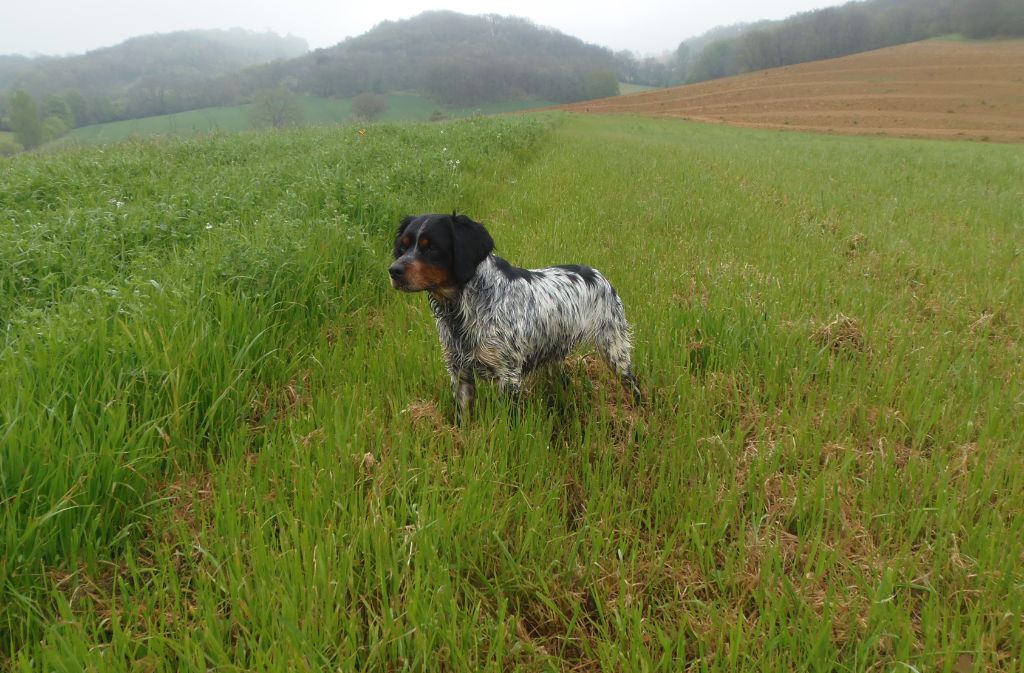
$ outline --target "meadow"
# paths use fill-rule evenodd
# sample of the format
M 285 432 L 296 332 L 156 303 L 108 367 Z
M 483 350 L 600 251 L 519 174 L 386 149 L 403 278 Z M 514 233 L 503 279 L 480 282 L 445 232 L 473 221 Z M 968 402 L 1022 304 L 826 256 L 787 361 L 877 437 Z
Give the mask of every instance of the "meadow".
M 55 146 L 115 142 L 135 137 L 165 136 L 180 137 L 206 134 L 214 132 L 238 132 L 252 129 L 251 116 L 254 104 L 208 108 L 172 114 L 80 127 L 54 142 Z M 480 115 L 495 114 L 551 105 L 549 101 L 518 101 L 463 108 L 444 108 L 417 94 L 403 93 L 390 93 L 385 96 L 388 106 L 380 121 L 389 122 L 428 121 L 436 112 L 452 118 Z M 302 124 L 316 126 L 353 122 L 352 99 L 330 99 L 301 95 L 298 100 L 302 118 Z
M 1024 667 L 1024 289 L 1024 150 L 1021 146 L 806 135 L 627 117 L 546 115 L 141 141 L 0 159 L 0 443 L 0 667 L 18 671 L 341 670 L 394 671 L 1012 671 Z M 535 376 L 518 414 L 486 383 L 474 418 L 458 426 L 426 298 L 393 292 L 385 280 L 392 236 L 401 214 L 456 209 L 489 225 L 501 255 L 522 266 L 585 262 L 601 269 L 619 290 L 636 333 L 635 361 L 649 404 L 635 407 L 590 352 Z

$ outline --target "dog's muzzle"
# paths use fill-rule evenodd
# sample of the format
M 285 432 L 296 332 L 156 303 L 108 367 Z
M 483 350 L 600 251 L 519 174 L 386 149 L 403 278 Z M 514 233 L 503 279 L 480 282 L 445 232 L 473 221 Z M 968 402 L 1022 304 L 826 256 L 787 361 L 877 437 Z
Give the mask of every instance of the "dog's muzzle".
M 397 289 L 404 289 L 404 279 L 406 268 L 404 264 L 396 263 L 391 265 L 388 270 L 392 286 Z

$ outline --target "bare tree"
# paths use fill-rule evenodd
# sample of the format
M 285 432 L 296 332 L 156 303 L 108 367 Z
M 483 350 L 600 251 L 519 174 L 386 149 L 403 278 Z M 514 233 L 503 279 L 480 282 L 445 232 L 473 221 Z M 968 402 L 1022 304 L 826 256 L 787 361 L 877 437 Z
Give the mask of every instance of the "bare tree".
M 381 117 L 386 111 L 388 107 L 387 99 L 383 96 L 379 94 L 368 92 L 364 92 L 355 96 L 352 103 L 352 110 L 354 115 L 359 119 L 366 121 L 373 121 Z
M 302 123 L 303 119 L 302 110 L 297 96 L 289 90 L 283 87 L 281 88 L 258 91 L 254 97 L 254 106 L 251 111 L 250 116 L 252 124 L 257 128 L 268 128 L 281 129 L 296 126 Z

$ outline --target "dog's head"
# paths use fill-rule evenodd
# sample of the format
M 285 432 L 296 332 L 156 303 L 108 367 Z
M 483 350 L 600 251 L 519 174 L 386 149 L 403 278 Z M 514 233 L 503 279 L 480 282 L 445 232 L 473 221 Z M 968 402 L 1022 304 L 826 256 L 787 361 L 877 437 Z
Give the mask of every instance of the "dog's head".
M 413 292 L 425 290 L 445 296 L 452 296 L 472 278 L 478 265 L 494 250 L 494 242 L 484 226 L 463 215 L 429 214 L 405 217 L 400 224 L 393 252 L 396 261 L 389 268 L 392 286 L 402 291 Z

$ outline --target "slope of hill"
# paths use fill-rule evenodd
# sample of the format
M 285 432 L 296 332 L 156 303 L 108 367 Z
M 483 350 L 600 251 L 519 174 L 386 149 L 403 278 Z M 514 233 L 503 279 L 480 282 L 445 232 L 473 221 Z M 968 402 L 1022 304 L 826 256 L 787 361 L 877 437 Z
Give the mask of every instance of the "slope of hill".
M 244 72 L 239 83 L 244 91 L 277 86 L 288 80 L 297 91 L 325 97 L 347 97 L 366 91 L 416 91 L 443 105 L 461 106 L 528 98 L 567 102 L 603 96 L 616 91 L 614 76 L 615 63 L 611 51 L 551 29 L 539 27 L 525 19 L 493 15 L 473 16 L 447 11 L 429 11 L 407 20 L 380 23 L 373 30 L 328 49 L 321 49 L 286 63 L 276 63 Z M 604 80 L 594 75 L 608 75 Z
M 775 67 L 833 58 L 953 34 L 964 35 L 973 39 L 1024 37 L 1024 3 L 1016 0 L 856 0 L 842 5 L 795 14 L 781 21 L 766 21 L 717 29 L 697 38 L 684 41 L 677 50 L 675 67 L 680 81 L 692 83 Z
M 34 67 L 46 61 L 52 60 L 52 57 L 30 57 L 12 54 L 10 55 L 0 55 L 0 90 L 8 89 L 15 83 L 20 76 Z
M 133 38 L 117 45 L 67 57 L 34 59 L 28 63 L 19 57 L 4 57 L 9 71 L 18 69 L 8 88 L 24 90 L 36 97 L 73 92 L 88 99 L 103 98 L 109 106 L 119 108 L 117 116 L 96 111 L 101 120 L 116 116 L 130 118 L 219 104 L 221 92 L 208 86 L 213 78 L 270 61 L 295 57 L 307 52 L 307 43 L 299 38 L 234 29 L 184 31 Z
M 933 40 L 873 51 L 846 57 L 772 69 L 709 82 L 564 106 L 569 111 L 673 117 L 757 127 L 858 134 L 1010 141 L 1024 141 L 1024 40 L 972 42 Z

